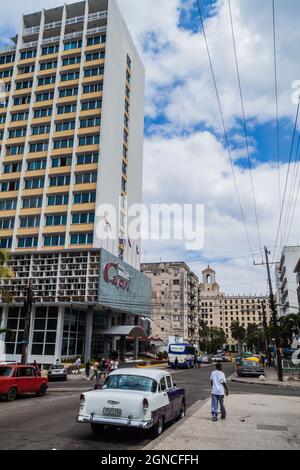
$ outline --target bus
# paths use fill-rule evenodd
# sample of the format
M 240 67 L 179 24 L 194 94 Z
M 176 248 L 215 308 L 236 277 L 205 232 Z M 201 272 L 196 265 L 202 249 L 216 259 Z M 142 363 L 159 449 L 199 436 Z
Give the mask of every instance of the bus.
M 175 367 L 176 356 L 178 360 L 178 368 L 190 368 L 194 366 L 194 360 L 197 353 L 197 349 L 189 344 L 183 344 L 170 344 L 168 354 L 168 365 L 173 368 Z

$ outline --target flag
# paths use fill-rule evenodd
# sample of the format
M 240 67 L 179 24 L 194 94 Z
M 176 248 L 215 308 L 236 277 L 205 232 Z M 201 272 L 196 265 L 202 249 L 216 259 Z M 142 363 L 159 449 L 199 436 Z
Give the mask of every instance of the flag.
M 129 238 L 128 239 L 128 244 L 131 249 L 132 247 L 131 242 Z
M 112 231 L 112 229 L 111 225 L 108 221 L 106 217 L 105 218 L 105 222 L 108 227 L 109 227 L 110 231 Z
M 138 256 L 140 255 L 138 246 L 136 246 L 136 252 Z

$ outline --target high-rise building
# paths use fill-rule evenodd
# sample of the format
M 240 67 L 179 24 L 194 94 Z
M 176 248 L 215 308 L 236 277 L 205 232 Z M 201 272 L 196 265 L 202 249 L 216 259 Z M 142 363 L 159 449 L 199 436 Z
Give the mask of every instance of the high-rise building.
M 12 40 L 12 45 L 0 50 L 0 80 L 5 85 L 0 108 L 0 246 L 12 253 L 10 265 L 16 274 L 16 279 L 4 281 L 5 288 L 12 292 L 14 299 L 13 307 L 3 307 L 2 322 L 13 331 L 5 336 L 6 352 L 10 360 L 20 355 L 22 334 L 24 290 L 30 278 L 35 295 L 35 306 L 31 323 L 30 356 L 40 362 L 51 362 L 55 356 L 102 354 L 111 347 L 116 347 L 116 330 L 110 332 L 109 342 L 103 331 L 115 325 L 139 325 L 135 315 L 142 313 L 136 307 L 137 294 L 130 299 L 130 289 L 121 289 L 110 297 L 101 299 L 101 272 L 103 260 L 116 266 L 116 279 L 138 278 L 140 305 L 146 305 L 148 281 L 139 272 L 140 239 L 126 244 L 126 206 L 142 202 L 143 141 L 145 75 L 143 66 L 129 32 L 114 0 L 87 0 L 23 16 L 20 31 Z M 105 237 L 110 230 L 115 236 Z M 106 283 L 110 279 L 106 272 Z
M 284 316 L 290 314 L 297 313 L 299 309 L 297 287 L 298 289 L 297 280 L 297 276 L 295 272 L 295 268 L 300 256 L 300 246 L 287 246 L 283 248 L 280 262 L 276 263 L 275 270 L 278 312 L 278 316 Z
M 220 287 L 216 280 L 216 272 L 209 265 L 202 273 L 202 283 L 199 284 L 199 314 L 201 319 L 210 327 L 215 327 L 223 329 L 227 342 L 232 350 L 235 350 L 237 346 L 236 341 L 232 336 L 231 329 L 231 325 L 236 321 L 247 330 L 248 325 L 255 324 L 263 327 L 263 308 L 265 311 L 267 324 L 270 320 L 270 310 L 268 298 L 264 296 L 236 295 L 230 296 L 220 291 Z
M 153 335 L 158 336 L 167 344 L 169 337 L 174 337 L 182 338 L 187 342 L 194 344 L 198 347 L 199 341 L 199 323 L 198 300 L 198 287 L 199 279 L 184 262 L 164 262 L 160 263 L 146 263 L 141 265 L 141 270 L 151 280 L 152 292 L 151 326 Z

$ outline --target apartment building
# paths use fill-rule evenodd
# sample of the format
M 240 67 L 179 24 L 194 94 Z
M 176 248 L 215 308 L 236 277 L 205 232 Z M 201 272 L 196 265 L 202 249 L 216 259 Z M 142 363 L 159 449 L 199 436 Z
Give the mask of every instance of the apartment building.
M 163 339 L 164 343 L 168 344 L 169 337 L 179 337 L 192 344 L 199 345 L 199 324 L 198 301 L 198 287 L 199 279 L 184 262 L 164 262 L 162 263 L 146 263 L 141 265 L 141 271 L 151 280 L 152 292 L 151 324 L 152 334 Z
M 279 316 L 284 316 L 290 314 L 299 312 L 298 294 L 297 289 L 298 288 L 297 281 L 297 276 L 295 272 L 295 268 L 300 256 L 300 246 L 287 246 L 283 248 L 280 262 L 275 264 L 275 274 L 277 297 L 277 308 Z
M 12 45 L 0 50 L 0 80 L 5 86 L 0 108 L 0 247 L 12 253 L 10 264 L 16 275 L 15 279 L 2 281 L 14 298 L 13 307 L 2 306 L 2 324 L 12 330 L 0 343 L 0 354 L 19 361 L 22 341 L 24 291 L 30 278 L 35 296 L 30 335 L 30 360 L 48 363 L 59 357 L 102 355 L 122 341 L 127 336 L 145 335 L 143 328 L 138 329 L 140 315 L 146 316 L 150 293 L 149 280 L 139 272 L 140 239 L 126 244 L 126 206 L 142 202 L 143 138 L 145 74 L 143 66 L 129 32 L 114 0 L 87 0 L 23 16 L 19 33 L 12 40 Z M 115 209 L 115 217 L 107 216 L 102 207 Z M 107 237 L 107 233 L 115 229 L 116 237 Z
M 233 351 L 236 346 L 236 341 L 232 338 L 231 331 L 231 327 L 232 323 L 237 321 L 247 329 L 249 324 L 253 324 L 262 325 L 263 319 L 263 307 L 265 310 L 267 323 L 270 321 L 270 311 L 268 297 L 260 296 L 252 296 L 242 295 L 230 296 L 220 291 L 220 287 L 216 280 L 216 273 L 209 265 L 202 273 L 202 283 L 199 284 L 199 314 L 202 320 L 206 322 L 209 327 L 215 327 L 222 328 L 226 336 L 227 342 Z

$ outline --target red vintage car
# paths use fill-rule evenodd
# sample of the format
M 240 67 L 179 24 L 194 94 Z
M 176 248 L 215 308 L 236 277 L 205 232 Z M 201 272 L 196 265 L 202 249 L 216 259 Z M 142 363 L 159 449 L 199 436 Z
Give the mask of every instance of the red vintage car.
M 14 401 L 17 395 L 34 394 L 38 396 L 43 396 L 46 394 L 48 386 L 48 378 L 39 377 L 36 373 L 34 367 L 29 365 L 25 366 L 13 363 L 11 364 L 0 365 L 0 396 L 3 397 L 8 401 Z

